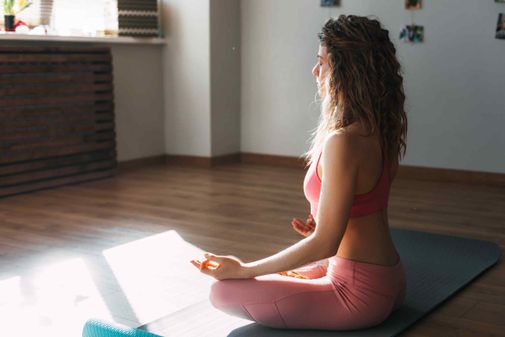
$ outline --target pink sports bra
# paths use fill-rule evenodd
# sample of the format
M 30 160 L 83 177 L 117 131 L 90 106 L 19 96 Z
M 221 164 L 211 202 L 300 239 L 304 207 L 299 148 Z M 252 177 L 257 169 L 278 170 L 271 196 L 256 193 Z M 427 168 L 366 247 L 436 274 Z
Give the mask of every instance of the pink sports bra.
M 390 167 L 385 159 L 384 162 L 381 176 L 375 186 L 370 192 L 363 194 L 355 194 L 349 218 L 364 216 L 370 214 L 382 209 L 387 208 L 391 183 L 390 176 Z M 315 219 L 317 217 L 318 205 L 321 188 L 321 180 L 317 172 L 317 167 L 322 153 L 321 151 L 316 162 L 312 162 L 304 178 L 304 193 L 310 204 L 311 213 Z

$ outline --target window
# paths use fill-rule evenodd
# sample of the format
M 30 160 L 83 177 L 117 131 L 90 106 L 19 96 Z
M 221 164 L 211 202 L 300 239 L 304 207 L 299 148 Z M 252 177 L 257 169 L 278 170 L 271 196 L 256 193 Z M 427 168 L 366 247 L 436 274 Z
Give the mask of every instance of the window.
M 160 36 L 159 13 L 159 0 L 33 0 L 32 5 L 16 16 L 16 21 L 21 20 L 29 26 L 28 33 L 44 32 L 51 35 L 74 36 L 135 36 L 156 37 Z M 0 6 L 0 17 L 3 25 L 3 6 Z
M 53 4 L 51 22 L 51 26 L 59 35 L 80 36 L 94 36 L 117 35 L 118 28 L 117 23 L 117 2 L 113 0 L 52 0 Z

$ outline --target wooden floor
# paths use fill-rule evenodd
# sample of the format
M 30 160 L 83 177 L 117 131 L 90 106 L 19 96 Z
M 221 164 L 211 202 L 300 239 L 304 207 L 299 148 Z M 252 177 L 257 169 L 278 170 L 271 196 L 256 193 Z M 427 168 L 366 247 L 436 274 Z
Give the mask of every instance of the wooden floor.
M 195 247 L 218 254 L 236 255 L 246 262 L 264 257 L 287 247 L 301 238 L 291 227 L 290 220 L 294 217 L 305 219 L 310 209 L 302 190 L 304 172 L 298 169 L 244 164 L 231 164 L 208 168 L 192 168 L 159 164 L 122 171 L 114 178 L 47 190 L 0 199 L 0 308 L 7 303 L 2 300 L 2 287 L 20 275 L 24 276 L 23 284 L 30 284 L 31 272 L 51 263 L 84 256 L 95 257 L 108 249 L 156 234 L 174 230 Z M 504 250 L 505 246 L 505 188 L 499 187 L 407 180 L 395 180 L 391 192 L 389 211 L 391 227 L 424 231 L 494 241 Z M 502 336 L 505 328 L 505 265 L 500 263 L 406 332 L 401 336 Z M 104 280 L 104 286 L 113 292 L 118 284 Z M 25 291 L 23 296 L 30 298 L 30 291 Z M 181 302 L 180 311 L 186 307 Z

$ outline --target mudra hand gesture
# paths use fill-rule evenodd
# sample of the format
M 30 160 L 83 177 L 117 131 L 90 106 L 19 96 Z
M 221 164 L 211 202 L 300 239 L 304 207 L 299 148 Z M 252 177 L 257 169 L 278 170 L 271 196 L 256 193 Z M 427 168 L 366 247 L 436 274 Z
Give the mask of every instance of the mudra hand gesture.
M 315 229 L 315 222 L 311 213 L 309 215 L 305 223 L 301 220 L 297 218 L 293 218 L 291 223 L 295 231 L 302 235 L 306 237 L 311 235 Z M 277 273 L 280 275 L 293 277 L 303 279 L 307 279 L 309 278 L 293 270 L 290 270 Z
M 316 225 L 313 217 L 310 213 L 305 223 L 301 220 L 297 218 L 293 218 L 291 222 L 292 225 L 295 231 L 296 231 L 300 234 L 306 237 L 311 235 L 314 231 Z
M 250 278 L 247 274 L 247 269 L 242 261 L 238 258 L 234 256 L 220 256 L 209 253 L 203 253 L 206 259 L 202 261 L 198 260 L 191 260 L 190 262 L 203 273 L 212 277 L 218 280 L 227 279 L 235 279 Z
M 190 262 L 203 273 L 212 277 L 218 280 L 229 279 L 237 279 L 250 278 L 249 271 L 246 265 L 238 258 L 234 256 L 220 256 L 209 253 L 204 253 L 205 260 L 191 260 Z M 316 225 L 312 215 L 310 213 L 305 223 L 301 220 L 294 217 L 291 223 L 295 231 L 306 237 L 313 233 Z M 294 270 L 280 272 L 277 274 L 305 279 L 308 278 L 298 273 Z

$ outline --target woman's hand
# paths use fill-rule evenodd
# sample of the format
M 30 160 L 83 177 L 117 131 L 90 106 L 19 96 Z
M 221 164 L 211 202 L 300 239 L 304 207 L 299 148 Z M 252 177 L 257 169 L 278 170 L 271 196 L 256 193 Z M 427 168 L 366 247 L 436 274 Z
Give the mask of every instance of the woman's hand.
M 305 223 L 301 220 L 297 218 L 293 218 L 293 219 L 291 223 L 295 231 L 296 231 L 300 234 L 306 237 L 310 235 L 314 232 L 315 228 L 316 225 L 312 215 L 310 213 Z
M 310 278 L 293 270 L 291 270 L 289 271 L 279 272 L 278 274 L 280 275 L 292 277 L 302 279 L 308 279 Z
M 191 260 L 190 262 L 203 273 L 213 277 L 218 280 L 229 279 L 237 279 L 250 278 L 247 274 L 247 269 L 244 264 L 241 260 L 234 256 L 219 256 L 208 253 L 204 254 L 206 260 L 202 261 L 196 260 Z

